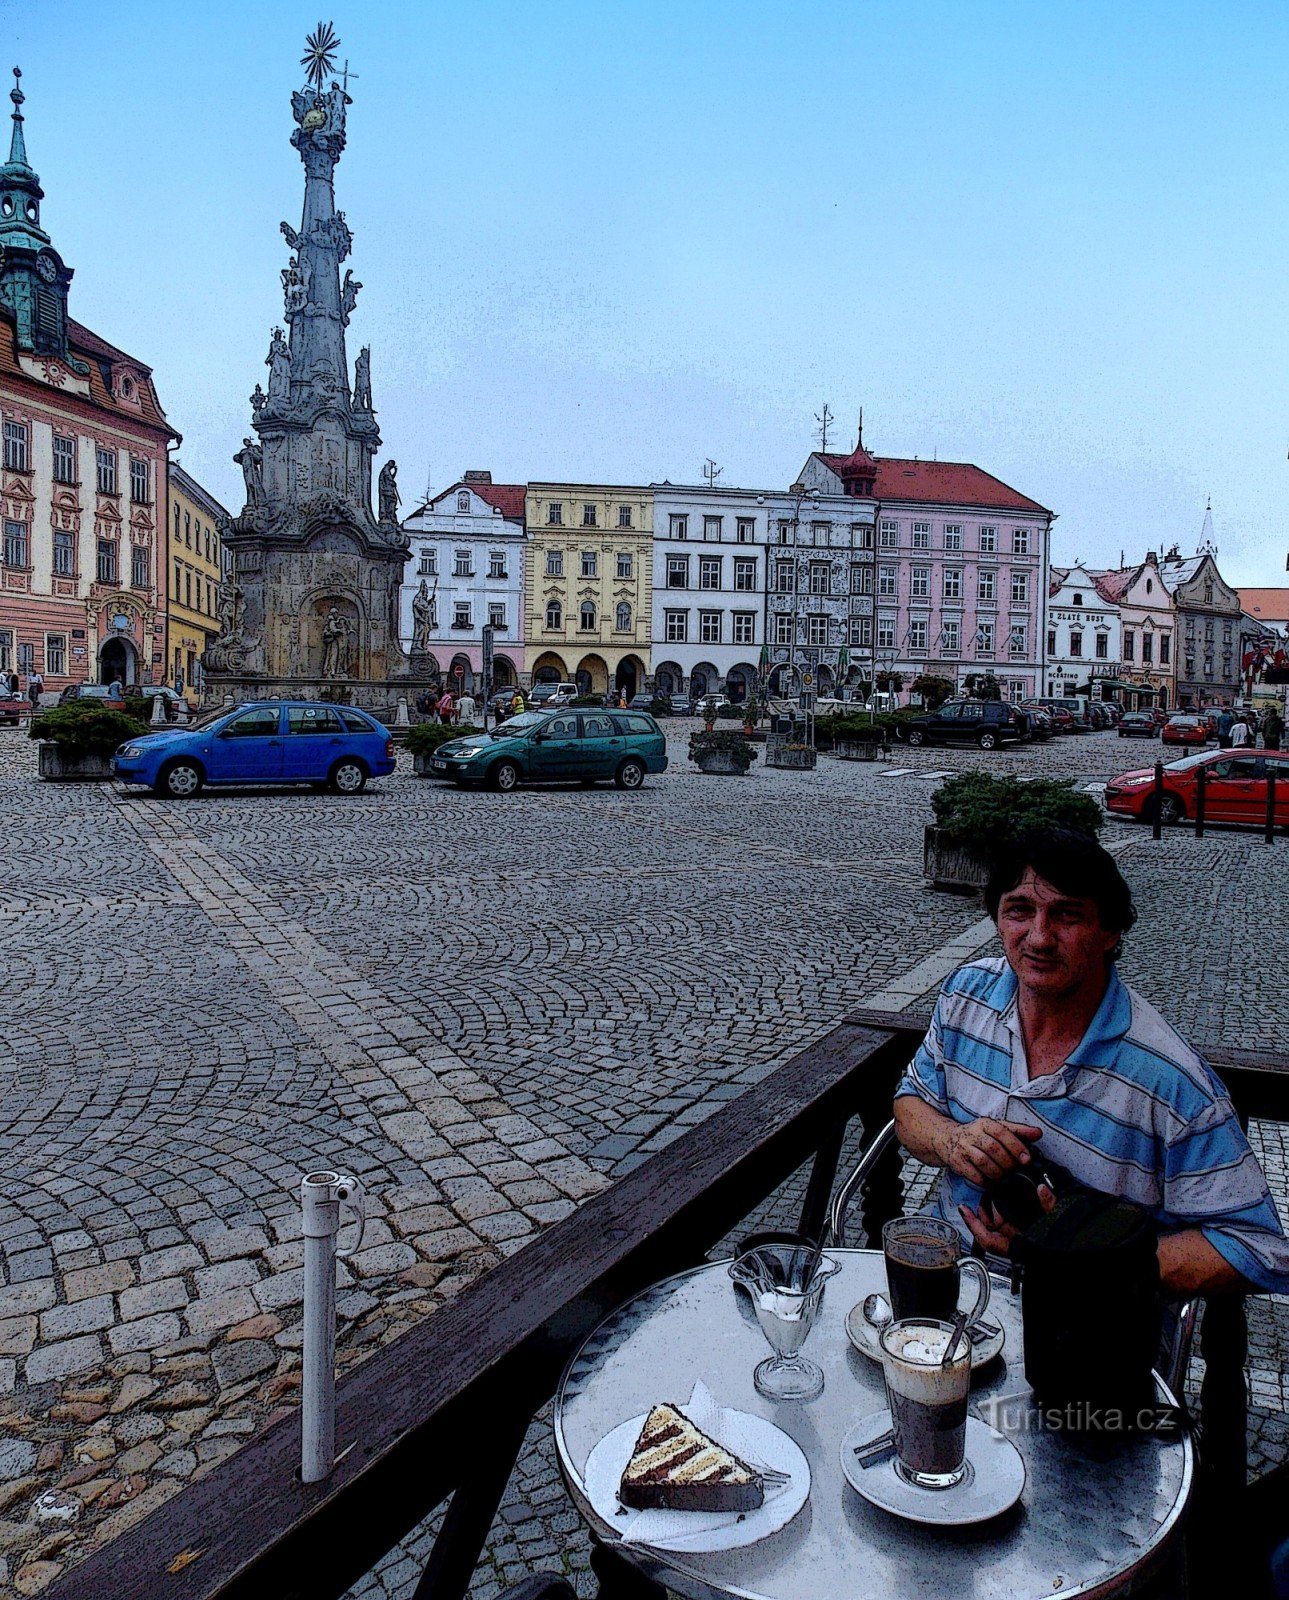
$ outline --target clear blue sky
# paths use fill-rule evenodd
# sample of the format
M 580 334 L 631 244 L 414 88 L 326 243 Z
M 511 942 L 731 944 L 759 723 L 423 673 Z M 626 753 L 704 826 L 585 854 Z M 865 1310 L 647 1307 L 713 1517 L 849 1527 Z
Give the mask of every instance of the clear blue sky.
M 478 466 L 502 480 L 695 481 L 708 454 L 734 485 L 788 484 L 812 445 L 813 415 L 827 398 L 849 443 L 859 405 L 875 452 L 972 460 L 1058 511 L 1057 557 L 1107 563 L 1176 541 L 1193 548 L 1211 494 L 1222 568 L 1237 583 L 1286 583 L 1289 379 L 1286 139 L 1289 9 L 1268 3 L 977 3 L 544 0 L 350 4 L 331 14 L 358 77 L 337 196 L 356 234 L 354 273 L 366 284 L 349 337 L 373 345 L 373 388 L 387 451 L 398 457 L 404 500 Z M 46 188 L 45 222 L 75 273 L 73 314 L 153 367 L 188 468 L 231 505 L 241 482 L 233 463 L 280 304 L 281 218 L 298 222 L 303 171 L 287 137 L 304 36 L 319 20 L 316 3 L 174 5 L 162 0 L 3 0 L 4 31 L 24 75 L 29 152 Z

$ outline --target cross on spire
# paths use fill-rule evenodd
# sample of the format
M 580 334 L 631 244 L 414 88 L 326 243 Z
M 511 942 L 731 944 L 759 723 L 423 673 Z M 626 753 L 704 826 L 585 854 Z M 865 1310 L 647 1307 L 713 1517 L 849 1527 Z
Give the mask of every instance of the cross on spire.
M 23 118 L 21 107 L 25 99 L 20 84 L 22 74 L 20 67 L 12 68 L 15 82 L 9 96 L 14 106 L 12 114 L 13 126 L 9 164 L 28 165 L 23 128 Z

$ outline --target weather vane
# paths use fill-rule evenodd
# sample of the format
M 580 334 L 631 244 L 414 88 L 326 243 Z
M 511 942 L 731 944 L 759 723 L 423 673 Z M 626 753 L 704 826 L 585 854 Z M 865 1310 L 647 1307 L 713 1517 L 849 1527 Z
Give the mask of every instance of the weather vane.
M 301 59 L 301 64 L 306 70 L 307 79 L 313 86 L 316 94 L 322 94 L 324 78 L 335 70 L 335 58 L 341 42 L 330 22 L 319 22 L 315 31 L 306 37 L 306 53 Z

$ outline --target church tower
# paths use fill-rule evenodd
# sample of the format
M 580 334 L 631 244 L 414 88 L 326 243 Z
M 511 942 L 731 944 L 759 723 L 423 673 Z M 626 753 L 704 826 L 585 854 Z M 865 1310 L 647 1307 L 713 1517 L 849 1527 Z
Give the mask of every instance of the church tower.
M 334 199 L 334 171 L 345 148 L 349 72 L 332 77 L 339 41 L 327 23 L 308 39 L 308 86 L 292 94 L 293 144 L 304 166 L 305 186 L 300 226 L 280 225 L 290 255 L 282 271 L 283 323 L 273 329 L 267 359 L 267 390 L 258 383 L 251 397 L 253 431 L 234 458 L 244 471 L 246 502 L 224 531 L 235 574 L 221 591 L 221 636 L 206 650 L 206 668 L 218 688 L 247 695 L 320 696 L 383 707 L 408 676 L 410 665 L 398 642 L 398 602 L 408 543 L 399 525 L 395 462 L 381 470 L 378 509 L 372 509 L 372 475 L 380 438 L 372 403 L 369 349 L 362 347 L 351 371 L 345 339 L 361 285 L 347 266 L 354 238 Z

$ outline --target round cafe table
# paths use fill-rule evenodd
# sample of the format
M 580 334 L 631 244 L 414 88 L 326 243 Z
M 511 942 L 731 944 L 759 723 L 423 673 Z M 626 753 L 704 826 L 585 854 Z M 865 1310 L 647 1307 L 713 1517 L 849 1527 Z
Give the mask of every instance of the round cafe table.
M 880 1366 L 852 1348 L 845 1332 L 845 1314 L 870 1291 L 887 1289 L 880 1251 L 830 1250 L 843 1269 L 826 1286 L 822 1310 L 803 1351 L 825 1370 L 823 1395 L 807 1403 L 772 1403 L 754 1390 L 753 1367 L 770 1353 L 745 1292 L 735 1288 L 724 1262 L 691 1270 L 657 1284 L 617 1309 L 589 1336 L 564 1373 L 554 1407 L 555 1440 L 564 1478 L 579 1510 L 598 1537 L 667 1588 L 695 1600 L 837 1600 L 875 1596 L 898 1600 L 969 1594 L 973 1600 L 1027 1600 L 1122 1594 L 1161 1562 L 1179 1526 L 1194 1474 L 1190 1436 L 1138 1436 L 1100 1453 L 1058 1432 L 1027 1430 L 1008 1433 L 1025 1460 L 1027 1482 L 1019 1505 L 991 1522 L 952 1531 L 904 1521 L 868 1503 L 846 1482 L 840 1467 L 841 1438 L 858 1419 L 887 1405 Z M 807 1504 L 785 1528 L 752 1546 L 714 1554 L 660 1552 L 622 1543 L 615 1528 L 596 1514 L 587 1499 L 582 1472 L 593 1446 L 612 1429 L 663 1401 L 685 1403 L 700 1378 L 720 1404 L 768 1417 L 793 1438 L 809 1460 L 812 1480 Z M 1001 1357 L 974 1377 L 972 1401 L 1024 1391 L 1020 1298 L 995 1277 L 987 1319 L 1000 1323 L 1007 1337 Z

